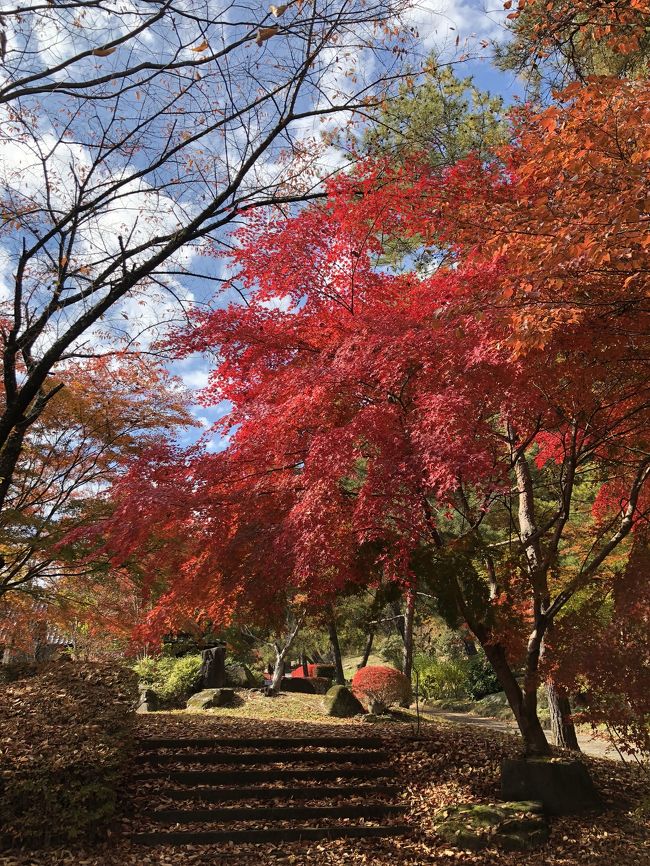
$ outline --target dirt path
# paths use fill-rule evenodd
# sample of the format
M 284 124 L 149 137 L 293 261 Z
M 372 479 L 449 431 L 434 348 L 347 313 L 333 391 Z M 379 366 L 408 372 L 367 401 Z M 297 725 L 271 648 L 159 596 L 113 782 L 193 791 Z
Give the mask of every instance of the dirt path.
M 518 729 L 515 722 L 506 721 L 459 712 L 453 712 L 431 709 L 422 709 L 421 713 L 444 719 L 452 723 L 465 724 L 494 730 L 506 733 L 517 733 Z M 586 755 L 620 761 L 621 759 L 615 748 L 607 740 L 600 738 L 594 738 L 593 735 L 578 733 L 578 741 L 581 749 Z

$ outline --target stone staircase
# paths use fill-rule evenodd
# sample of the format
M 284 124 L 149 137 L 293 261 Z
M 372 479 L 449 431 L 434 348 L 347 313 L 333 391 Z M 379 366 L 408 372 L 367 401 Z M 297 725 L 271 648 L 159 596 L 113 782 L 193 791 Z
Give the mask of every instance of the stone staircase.
M 410 832 L 403 820 L 404 807 L 393 802 L 400 791 L 394 782 L 395 773 L 378 737 L 329 737 L 165 739 L 142 739 L 136 778 L 136 820 L 140 830 L 133 840 L 146 845 L 279 842 L 305 840 L 399 836 Z

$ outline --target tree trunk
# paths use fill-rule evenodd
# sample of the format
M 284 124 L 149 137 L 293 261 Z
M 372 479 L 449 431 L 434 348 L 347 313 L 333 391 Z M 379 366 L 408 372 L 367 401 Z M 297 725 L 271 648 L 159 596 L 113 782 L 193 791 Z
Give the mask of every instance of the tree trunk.
M 547 756 L 551 754 L 550 747 L 538 717 L 536 700 L 523 693 L 508 663 L 504 649 L 500 644 L 482 643 L 483 648 L 506 695 L 509 704 L 512 710 L 524 742 L 526 756 Z
M 396 600 L 391 603 L 391 607 L 394 617 L 394 625 L 397 633 L 401 638 L 404 643 L 405 638 L 404 615 L 402 614 L 399 601 Z
M 284 654 L 281 650 L 279 653 L 276 646 L 276 659 L 275 663 L 270 687 L 270 691 L 276 694 L 279 692 L 282 680 L 284 676 L 285 664 Z
M 307 656 L 304 652 L 301 656 L 301 663 L 303 675 L 306 679 L 309 676 Z
M 549 678 L 546 685 L 552 732 L 557 746 L 575 751 L 580 751 L 575 728 L 570 716 L 571 708 L 566 690 L 556 684 L 553 680 Z
M 271 684 L 269 688 L 269 693 L 276 694 L 279 692 L 283 676 L 284 676 L 285 662 L 287 655 L 291 649 L 299 630 L 302 621 L 301 617 L 290 632 L 283 646 L 276 642 L 274 646 L 276 657 Z
M 413 635 L 416 595 L 415 587 L 411 587 L 407 592 L 405 602 L 404 631 L 404 646 L 402 660 L 402 671 L 406 677 L 410 680 L 412 675 L 413 653 Z
M 374 639 L 374 631 L 370 630 L 368 634 L 362 658 L 361 662 L 357 665 L 357 669 L 364 668 L 368 663 L 369 657 L 371 653 Z
M 341 685 L 345 685 L 345 678 L 343 669 L 341 653 L 335 621 L 333 616 L 328 622 L 328 633 L 336 672 L 335 679 L 336 684 Z
M 468 658 L 474 657 L 478 655 L 478 651 L 475 642 L 470 638 L 462 636 L 461 640 L 462 639 L 465 651 Z
M 410 682 L 412 677 L 413 655 L 413 636 L 416 596 L 416 591 L 415 587 L 411 587 L 407 592 L 405 602 L 404 631 L 404 644 L 402 660 L 402 671 Z M 399 705 L 405 708 L 410 707 L 410 701 L 404 700 Z

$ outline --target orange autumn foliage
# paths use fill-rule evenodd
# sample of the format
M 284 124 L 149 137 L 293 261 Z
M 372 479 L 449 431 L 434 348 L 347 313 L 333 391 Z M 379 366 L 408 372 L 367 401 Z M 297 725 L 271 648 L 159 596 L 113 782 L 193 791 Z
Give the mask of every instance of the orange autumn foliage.
M 576 44 L 586 39 L 595 43 L 605 42 L 609 49 L 623 55 L 628 55 L 638 50 L 647 30 L 650 19 L 650 3 L 646 0 L 518 0 L 515 9 L 507 15 L 508 19 L 516 21 L 523 15 L 534 16 L 535 22 L 532 27 L 531 51 L 542 57 L 560 47 L 564 47 L 570 42 Z M 503 8 L 512 9 L 512 0 L 506 0 Z
M 516 352 L 532 347 L 543 347 L 557 328 L 578 324 L 589 340 L 610 317 L 629 332 L 637 327 L 650 286 L 650 197 L 648 191 L 650 155 L 650 82 L 595 77 L 585 86 L 572 84 L 559 95 L 559 102 L 536 115 L 520 113 L 516 142 L 501 151 L 502 163 L 487 168 L 470 159 L 456 169 L 456 177 L 440 198 L 436 223 L 446 224 L 448 237 L 477 260 L 498 260 L 503 266 L 503 277 L 495 287 L 495 303 L 511 309 L 513 328 L 511 343 Z
M 96 519 L 104 511 L 109 487 L 122 472 L 125 461 L 160 439 L 171 427 L 190 424 L 190 419 L 184 404 L 186 399 L 177 381 L 167 373 L 160 363 L 143 356 L 132 355 L 121 357 L 102 357 L 70 363 L 66 369 L 67 383 L 49 402 L 25 435 L 21 455 L 7 491 L 7 504 L 0 521 L 0 596 L 16 591 L 47 598 L 57 594 L 60 578 L 87 573 L 87 567 L 72 549 L 62 549 L 61 542 L 73 532 Z

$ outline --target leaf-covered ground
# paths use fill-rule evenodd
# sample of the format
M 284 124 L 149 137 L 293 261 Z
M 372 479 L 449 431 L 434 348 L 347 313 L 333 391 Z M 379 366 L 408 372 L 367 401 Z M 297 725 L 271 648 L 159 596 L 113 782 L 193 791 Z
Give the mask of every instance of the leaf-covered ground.
M 141 736 L 260 736 L 381 733 L 390 745 L 403 789 L 402 801 L 409 805 L 408 820 L 415 830 L 409 838 L 247 845 L 144 848 L 130 844 L 128 835 L 135 822 L 131 815 L 117 828 L 107 844 L 88 850 L 55 850 L 0 855 L 1 866 L 172 866 L 220 866 L 228 864 L 299 864 L 398 866 L 469 864 L 476 866 L 619 866 L 648 866 L 650 862 L 650 793 L 647 780 L 631 768 L 607 760 L 585 759 L 609 807 L 601 816 L 554 819 L 550 843 L 534 854 L 505 853 L 493 849 L 476 854 L 452 849 L 432 830 L 434 810 L 454 802 L 489 802 L 498 798 L 500 759 L 518 752 L 521 744 L 516 736 L 438 722 L 424 722 L 420 739 L 415 739 L 411 722 L 371 725 L 357 720 L 324 722 L 319 715 L 319 699 L 313 696 L 287 695 L 273 700 L 252 696 L 238 708 L 200 713 L 161 713 L 138 717 Z M 135 802 L 135 791 L 126 791 L 131 803 Z M 645 800 L 646 812 L 639 805 Z

